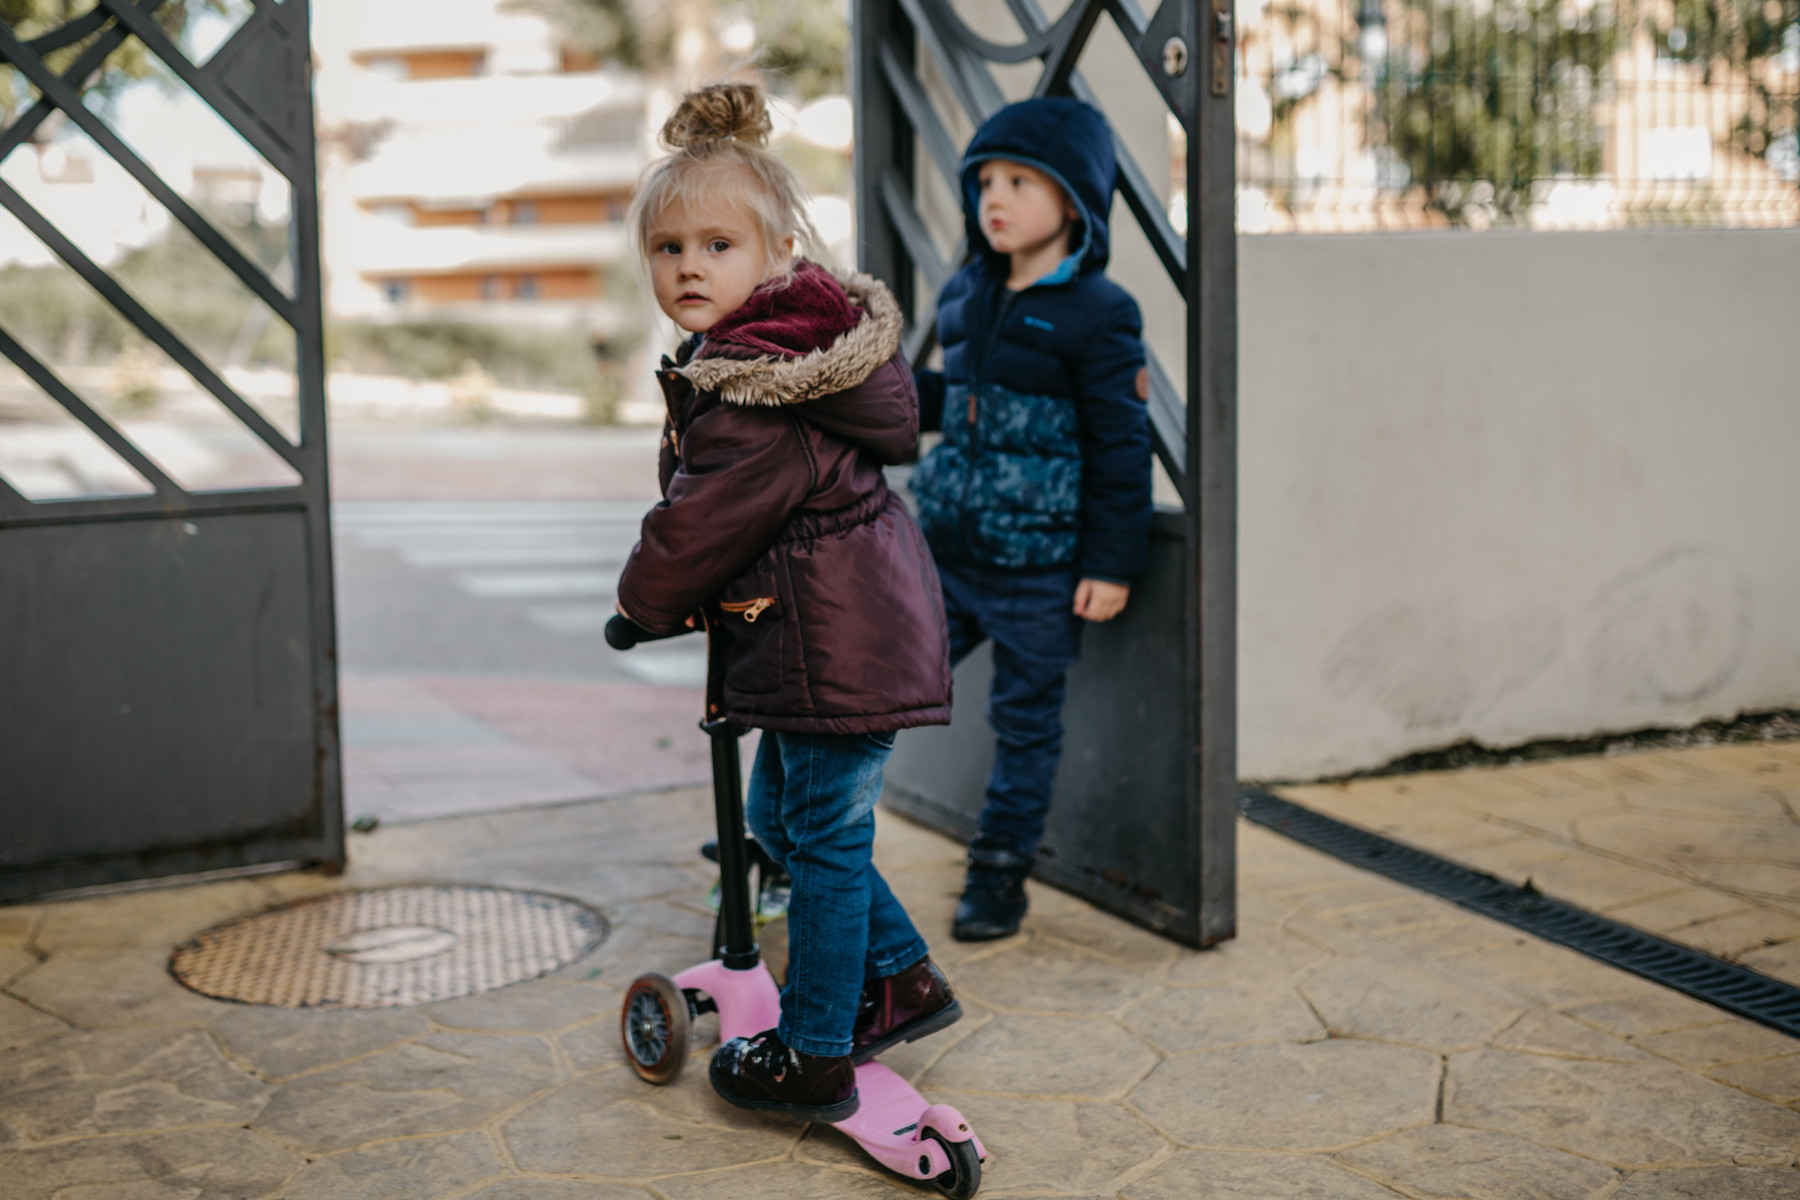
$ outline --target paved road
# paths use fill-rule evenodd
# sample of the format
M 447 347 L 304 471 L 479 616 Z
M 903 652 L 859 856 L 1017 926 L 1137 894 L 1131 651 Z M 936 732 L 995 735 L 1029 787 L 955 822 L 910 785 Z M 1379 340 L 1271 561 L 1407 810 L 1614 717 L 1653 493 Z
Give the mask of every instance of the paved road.
M 616 578 L 637 537 L 645 501 L 352 501 L 335 505 L 341 659 L 349 672 L 471 674 L 699 686 L 704 680 L 704 643 L 698 636 L 641 648 L 626 656 L 608 649 L 601 629 L 614 610 Z

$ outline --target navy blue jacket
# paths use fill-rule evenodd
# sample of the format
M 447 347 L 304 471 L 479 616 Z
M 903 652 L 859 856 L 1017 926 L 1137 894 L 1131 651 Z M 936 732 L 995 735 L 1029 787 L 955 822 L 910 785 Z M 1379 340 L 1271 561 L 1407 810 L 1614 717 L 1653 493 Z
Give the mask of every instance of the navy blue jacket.
M 964 156 L 961 177 L 967 233 L 976 257 L 947 283 L 939 299 L 938 330 L 945 370 L 918 372 L 924 428 L 942 428 L 945 435 L 911 477 L 922 528 L 938 562 L 1022 569 L 1076 565 L 1082 577 L 1134 583 L 1145 571 L 1152 514 L 1150 442 L 1139 309 L 1129 294 L 1106 278 L 1110 210 L 1116 171 L 1112 134 L 1101 113 L 1075 100 L 1049 97 L 1003 108 L 977 131 Z M 978 222 L 979 164 L 995 157 L 1023 163 L 1051 174 L 1074 201 L 1079 215 L 1068 258 L 1050 274 L 1017 293 L 1006 288 L 1010 262 L 989 246 Z

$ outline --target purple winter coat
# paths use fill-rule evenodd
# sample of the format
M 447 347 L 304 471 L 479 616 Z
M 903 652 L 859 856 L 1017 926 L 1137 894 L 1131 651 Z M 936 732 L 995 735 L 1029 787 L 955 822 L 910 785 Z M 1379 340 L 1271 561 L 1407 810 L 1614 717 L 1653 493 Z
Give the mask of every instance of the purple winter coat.
M 901 312 L 887 287 L 869 276 L 851 275 L 841 283 L 822 269 L 804 262 L 787 288 L 758 295 L 709 333 L 696 354 L 687 346 L 658 372 L 669 410 L 659 463 L 664 500 L 648 513 L 617 590 L 621 607 L 635 622 L 659 634 L 677 630 L 696 613 L 709 634 L 707 716 L 777 731 L 858 735 L 949 722 L 951 681 L 945 614 L 935 568 L 918 527 L 884 480 L 881 464 L 907 461 L 918 439 L 918 404 L 911 371 L 899 351 Z

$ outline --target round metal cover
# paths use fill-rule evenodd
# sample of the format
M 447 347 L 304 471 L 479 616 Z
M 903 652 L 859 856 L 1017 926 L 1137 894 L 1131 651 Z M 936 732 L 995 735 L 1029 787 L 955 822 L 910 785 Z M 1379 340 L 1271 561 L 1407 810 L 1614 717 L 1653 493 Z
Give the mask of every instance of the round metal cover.
M 603 919 L 591 909 L 568 899 L 536 893 L 478 886 L 430 886 L 342 892 L 290 904 L 205 931 L 174 950 L 169 968 L 190 989 L 216 998 L 287 1007 L 356 1008 L 399 1007 L 466 996 L 544 975 L 583 957 L 599 945 L 609 931 Z

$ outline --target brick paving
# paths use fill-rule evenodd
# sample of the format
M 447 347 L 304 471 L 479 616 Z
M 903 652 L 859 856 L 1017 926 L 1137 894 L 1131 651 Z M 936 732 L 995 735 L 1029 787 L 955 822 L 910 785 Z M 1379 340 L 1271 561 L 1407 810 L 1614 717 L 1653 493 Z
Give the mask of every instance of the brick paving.
M 616 1031 L 621 988 L 641 970 L 679 968 L 706 952 L 708 871 L 693 849 L 711 827 L 706 792 L 694 788 L 390 826 L 354 839 L 347 876 L 284 875 L 0 909 L 0 1190 L 8 1200 L 668 1200 L 692 1197 L 901 1197 L 928 1194 L 884 1174 L 833 1130 L 747 1115 L 718 1102 L 695 1066 L 668 1088 L 645 1086 L 623 1064 Z M 1787 1200 L 1800 1192 L 1800 1042 L 1331 860 L 1254 826 L 1242 828 L 1240 937 L 1207 952 L 1186 951 L 1041 885 L 1021 937 L 962 947 L 944 935 L 960 874 L 958 845 L 884 814 L 876 856 L 957 986 L 969 1015 L 952 1029 L 884 1057 L 932 1099 L 952 1102 L 973 1119 L 991 1151 L 982 1195 L 1013 1198 L 1412 1200 Z M 168 949 L 201 929 L 280 901 L 341 887 L 458 881 L 539 888 L 579 898 L 605 913 L 613 933 L 593 955 L 553 976 L 468 999 L 399 1010 L 314 1012 L 224 1004 L 185 991 L 165 970 Z M 1666 755 L 1668 772 L 1768 775 L 1769 790 L 1791 800 L 1790 783 L 1762 749 Z M 1628 812 L 1647 811 L 1670 778 L 1614 782 Z M 1543 774 L 1487 772 L 1477 790 L 1532 796 Z M 1436 794 L 1437 776 L 1398 782 Z M 779 966 L 780 924 L 766 938 Z

